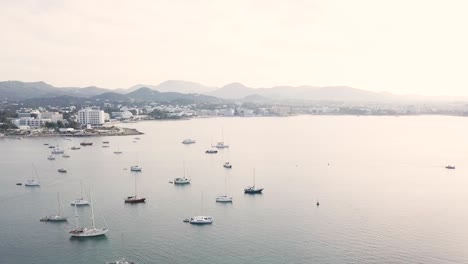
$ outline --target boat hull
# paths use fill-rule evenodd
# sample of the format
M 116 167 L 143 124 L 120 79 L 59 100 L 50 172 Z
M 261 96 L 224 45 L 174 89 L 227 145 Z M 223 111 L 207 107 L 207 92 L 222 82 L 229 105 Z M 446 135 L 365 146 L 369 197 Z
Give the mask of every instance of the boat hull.
M 135 203 L 145 203 L 146 198 L 139 198 L 137 199 L 125 199 L 125 201 L 123 202 L 132 204 Z
M 94 237 L 101 236 L 105 235 L 108 231 L 107 227 L 103 229 L 84 229 L 80 231 L 81 230 L 73 230 L 69 231 L 72 237 Z
M 244 193 L 249 194 L 258 194 L 262 193 L 263 189 L 263 188 L 261 189 L 244 189 Z

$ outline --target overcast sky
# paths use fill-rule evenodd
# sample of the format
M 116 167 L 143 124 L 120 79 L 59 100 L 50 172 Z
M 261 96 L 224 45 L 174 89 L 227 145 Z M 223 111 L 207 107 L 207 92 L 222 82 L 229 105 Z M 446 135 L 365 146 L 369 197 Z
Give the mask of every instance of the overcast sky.
M 375 91 L 386 91 L 402 94 L 447 95 L 468 95 L 468 33 L 468 1 L 460 0 L 284 0 L 280 1 L 268 0 L 168 0 L 164 1 L 148 0 L 123 1 L 115 0 L 78 0 L 72 1 L 56 0 L 0 0 L 0 80 L 45 81 L 56 86 L 97 86 L 109 88 L 125 88 L 139 83 L 156 84 L 169 79 L 189 80 L 212 86 L 220 86 L 232 82 L 240 82 L 251 87 L 269 87 L 279 85 L 345 85 Z

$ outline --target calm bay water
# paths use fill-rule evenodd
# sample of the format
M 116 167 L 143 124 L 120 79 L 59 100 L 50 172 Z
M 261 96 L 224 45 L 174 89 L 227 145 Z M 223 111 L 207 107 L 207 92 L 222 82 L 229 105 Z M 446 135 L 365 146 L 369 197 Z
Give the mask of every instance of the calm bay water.
M 60 138 L 0 139 L 0 263 L 102 263 L 124 257 L 139 263 L 392 263 L 468 263 L 468 190 L 468 118 L 434 116 L 404 117 L 299 116 L 284 118 L 227 118 L 150 122 L 122 125 L 136 128 L 145 133 L 139 141 L 129 137 L 89 138 L 95 145 L 77 150 L 68 149 L 81 143 L 80 139 L 65 140 Z M 71 239 L 66 231 L 74 225 L 74 209 L 68 202 L 80 196 L 80 180 L 94 201 L 97 226 L 110 226 L 108 236 L 92 239 Z M 38 219 L 57 210 L 56 192 L 60 192 L 63 210 L 69 218 L 68 223 L 41 223 Z M 204 214 L 214 216 L 213 226 L 194 226 L 181 222 L 184 218 L 201 214 L 203 193 Z M 123 203 L 123 197 L 133 194 L 135 174 L 139 193 L 147 198 L 147 204 L 128 205 Z M 36 166 L 41 183 L 39 188 L 16 187 L 15 182 L 23 182 L 32 175 L 32 162 Z M 50 150 L 43 143 L 61 145 L 71 156 L 68 160 L 58 155 L 55 161 L 46 160 Z M 221 138 L 223 129 L 225 142 L 231 147 L 211 156 L 203 152 Z M 243 188 L 253 183 L 253 168 L 256 168 L 256 184 L 266 189 L 262 195 L 244 195 Z M 167 182 L 184 174 L 184 162 L 188 178 L 192 179 L 190 186 L 174 186 Z M 225 193 L 225 181 L 228 193 L 235 201 L 231 204 L 215 204 L 215 197 Z M 90 208 L 79 208 L 80 221 L 87 226 L 91 225 Z M 142 173 L 131 173 L 128 167 L 137 163 L 144 168 Z M 180 144 L 184 138 L 195 138 L 198 143 L 191 145 Z M 226 160 L 233 164 L 232 171 L 221 167 Z M 58 174 L 57 169 L 63 167 L 68 169 L 68 174 Z M 445 170 L 447 164 L 457 165 L 456 170 Z M 101 147 L 106 140 L 110 141 L 110 149 Z M 112 153 L 117 149 L 124 151 L 120 156 Z M 314 206 L 318 198 L 321 207 Z

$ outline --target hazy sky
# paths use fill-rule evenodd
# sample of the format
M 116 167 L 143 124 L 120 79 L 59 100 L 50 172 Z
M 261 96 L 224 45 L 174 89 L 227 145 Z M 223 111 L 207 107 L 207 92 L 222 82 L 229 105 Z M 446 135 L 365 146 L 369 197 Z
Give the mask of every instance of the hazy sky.
M 0 0 L 0 80 L 45 81 L 57 86 L 87 86 L 94 85 L 110 88 L 125 88 L 138 83 L 156 84 L 169 79 L 189 80 L 213 86 L 219 86 L 232 82 L 240 82 L 248 86 L 267 87 L 278 85 L 347 85 L 368 90 L 431 95 L 468 95 L 468 33 L 468 1 L 444 0 L 284 0 L 280 1 L 266 0 L 168 0 L 164 1 L 148 0 L 121 1 L 117 0 L 77 0 L 73 1 L 53 0 Z

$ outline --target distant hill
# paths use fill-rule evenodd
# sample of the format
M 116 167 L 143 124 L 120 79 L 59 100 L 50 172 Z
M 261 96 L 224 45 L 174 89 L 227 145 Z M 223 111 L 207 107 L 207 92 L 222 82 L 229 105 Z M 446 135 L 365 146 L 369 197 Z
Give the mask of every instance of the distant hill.
M 139 84 L 131 87 L 127 90 L 130 92 L 137 90 L 143 87 L 145 87 L 156 90 L 160 92 L 173 92 L 189 94 L 199 93 L 197 94 L 208 93 L 218 88 L 214 87 L 209 87 L 195 82 L 191 82 L 178 80 L 169 80 L 156 85 L 147 85 Z
M 65 96 L 88 97 L 93 96 L 107 92 L 110 90 L 106 89 L 97 87 L 87 87 L 83 88 L 71 87 L 63 87 L 61 88 L 53 86 L 44 82 L 32 82 L 10 81 L 4 81 L 0 83 L 0 99 L 5 100 L 5 99 L 12 100 L 21 100 L 35 98 L 54 97 L 61 96 Z
M 127 98 L 136 101 L 145 102 L 163 102 L 182 101 L 205 102 L 220 102 L 223 101 L 215 97 L 205 95 L 197 94 L 187 94 L 172 92 L 160 92 L 156 90 L 151 89 L 147 87 L 143 87 L 125 95 Z
M 124 102 L 130 100 L 143 102 L 148 101 L 161 102 L 176 101 L 188 103 L 193 102 L 220 102 L 224 100 L 265 103 L 328 101 L 357 102 L 378 102 L 401 101 L 405 102 L 442 101 L 446 102 L 450 101 L 467 102 L 468 97 L 414 96 L 416 95 L 401 96 L 388 93 L 373 92 L 346 86 L 326 86 L 322 87 L 314 86 L 278 86 L 270 88 L 252 88 L 239 83 L 232 83 L 219 88 L 205 86 L 199 83 L 175 80 L 169 80 L 156 85 L 136 85 L 126 89 L 106 89 L 93 86 L 84 88 L 72 87 L 55 87 L 42 81 L 38 82 L 4 81 L 0 83 L 0 100 L 18 101 L 41 98 L 55 98 L 63 96 L 69 100 L 74 97 L 79 98 Z

